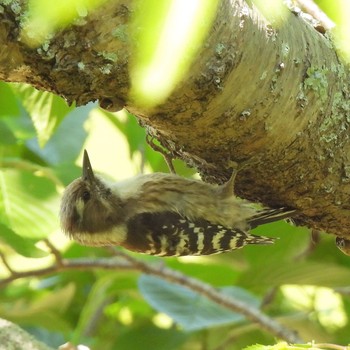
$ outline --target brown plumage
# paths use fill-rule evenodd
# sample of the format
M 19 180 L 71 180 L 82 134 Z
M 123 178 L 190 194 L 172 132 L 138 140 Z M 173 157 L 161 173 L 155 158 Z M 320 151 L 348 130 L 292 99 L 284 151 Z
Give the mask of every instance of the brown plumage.
M 146 175 L 139 175 L 125 181 L 112 183 L 94 175 L 88 156 L 85 150 L 82 177 L 75 180 L 66 188 L 62 199 L 60 215 L 62 229 L 68 236 L 82 244 L 96 246 L 119 245 L 138 252 L 160 256 L 201 255 L 213 254 L 240 248 L 248 244 L 272 244 L 274 239 L 252 235 L 248 230 L 261 224 L 288 217 L 294 212 L 281 208 L 258 211 L 248 202 L 240 199 L 233 194 L 234 175 L 226 184 L 219 186 L 210 185 L 201 181 L 188 179 L 172 174 L 157 173 Z

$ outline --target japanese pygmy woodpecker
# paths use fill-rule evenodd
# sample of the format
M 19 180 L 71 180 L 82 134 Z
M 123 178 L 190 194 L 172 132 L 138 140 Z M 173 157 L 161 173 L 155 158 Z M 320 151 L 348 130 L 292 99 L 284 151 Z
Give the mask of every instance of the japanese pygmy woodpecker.
M 71 238 L 84 245 L 93 246 L 122 246 L 132 251 L 153 255 L 164 256 L 209 255 L 238 249 L 248 244 L 272 244 L 274 239 L 251 234 L 249 230 L 259 225 L 291 216 L 294 211 L 283 208 L 258 210 L 253 208 L 251 204 L 235 196 L 233 191 L 234 175 L 225 185 L 215 186 L 198 180 L 188 179 L 173 174 L 157 173 L 136 176 L 122 182 L 110 182 L 94 174 L 86 150 L 84 154 L 82 176 L 69 184 L 63 195 L 60 212 L 61 225 L 64 232 Z

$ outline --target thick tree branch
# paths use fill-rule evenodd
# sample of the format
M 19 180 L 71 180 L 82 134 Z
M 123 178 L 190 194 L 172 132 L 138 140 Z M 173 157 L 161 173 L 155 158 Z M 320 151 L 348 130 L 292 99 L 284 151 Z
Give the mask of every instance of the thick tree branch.
M 0 319 L 0 349 L 19 349 L 42 350 L 54 350 L 54 349 L 38 341 L 31 335 L 16 325 L 4 319 Z
M 250 321 L 260 325 L 258 326 L 276 337 L 292 343 L 302 342 L 295 332 L 291 331 L 257 309 L 245 303 L 222 294 L 217 290 L 211 286 L 193 278 L 187 276 L 179 272 L 161 265 L 153 265 L 139 260 L 119 250 L 113 250 L 115 257 L 108 258 L 88 259 L 84 258 L 76 259 L 62 259 L 59 255 L 57 250 L 50 244 L 54 248 L 56 263 L 48 267 L 39 269 L 21 272 L 17 272 L 12 269 L 9 277 L 5 278 L 0 281 L 0 288 L 4 287 L 15 280 L 22 278 L 34 277 L 38 277 L 70 270 L 89 270 L 94 269 L 117 270 L 136 270 L 146 274 L 158 276 L 172 283 L 178 284 L 188 288 L 200 294 L 234 312 L 242 314 Z
M 172 155 L 182 158 L 189 164 L 198 168 L 207 181 L 224 182 L 230 175 L 231 161 L 248 164 L 237 176 L 237 191 L 240 196 L 272 207 L 285 206 L 299 209 L 301 213 L 298 221 L 319 230 L 350 238 L 348 229 L 350 222 L 348 199 L 350 185 L 350 137 L 350 104 L 349 69 L 340 60 L 328 35 L 322 35 L 296 13 L 289 12 L 281 25 L 264 18 L 250 2 L 225 0 L 220 3 L 213 26 L 190 70 L 163 104 L 149 108 L 143 106 L 130 95 L 130 69 L 135 46 L 135 36 L 127 32 L 137 2 L 119 0 L 107 2 L 84 18 L 85 23 L 79 23 L 59 32 L 41 48 L 30 48 L 21 40 L 20 31 L 26 1 L 20 1 L 16 11 L 9 5 L 2 5 L 4 10 L 0 14 L 0 80 L 29 82 L 37 87 L 64 96 L 69 103 L 76 100 L 79 105 L 99 98 L 101 105 L 116 110 L 125 107 L 136 116 Z M 113 62 L 110 53 L 119 58 Z

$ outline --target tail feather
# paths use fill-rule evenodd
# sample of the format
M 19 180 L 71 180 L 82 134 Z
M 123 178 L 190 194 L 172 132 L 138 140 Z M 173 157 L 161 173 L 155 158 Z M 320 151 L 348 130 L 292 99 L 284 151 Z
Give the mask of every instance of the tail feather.
M 274 244 L 277 238 L 273 238 L 264 236 L 260 236 L 249 234 L 247 234 L 246 240 L 246 244 L 264 244 L 262 245 L 269 244 Z
M 255 215 L 248 220 L 249 225 L 251 229 L 252 229 L 260 225 L 280 220 L 288 218 L 296 214 L 297 211 L 294 209 L 290 209 L 282 207 L 283 208 L 273 209 L 264 209 L 260 211 Z

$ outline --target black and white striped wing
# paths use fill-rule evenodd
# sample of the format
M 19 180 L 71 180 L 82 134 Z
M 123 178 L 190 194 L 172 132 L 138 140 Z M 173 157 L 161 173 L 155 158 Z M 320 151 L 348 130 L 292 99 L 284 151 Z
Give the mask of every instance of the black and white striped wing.
M 238 229 L 229 229 L 219 225 L 213 224 L 205 220 L 195 221 L 191 221 L 176 213 L 170 212 L 164 212 L 160 213 L 145 213 L 137 215 L 128 222 L 127 229 L 127 237 L 122 245 L 126 248 L 130 250 L 152 255 L 164 256 L 209 255 L 238 249 L 248 244 L 270 244 L 274 243 L 274 239 L 261 236 L 256 236 Z
M 258 226 L 276 221 L 290 218 L 291 217 L 296 214 L 297 214 L 297 211 L 293 209 L 289 209 L 285 208 L 281 207 L 283 208 L 271 209 L 265 209 L 258 211 L 257 211 L 256 215 L 252 216 L 248 221 L 249 227 L 252 229 Z

